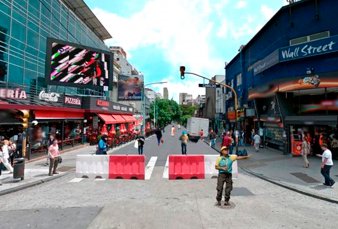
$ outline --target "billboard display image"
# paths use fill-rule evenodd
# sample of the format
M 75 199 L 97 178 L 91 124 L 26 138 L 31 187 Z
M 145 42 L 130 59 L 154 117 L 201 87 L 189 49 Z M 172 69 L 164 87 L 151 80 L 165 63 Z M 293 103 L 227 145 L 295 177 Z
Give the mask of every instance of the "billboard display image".
M 48 43 L 47 62 L 46 75 L 48 84 L 76 87 L 83 87 L 95 89 L 99 89 L 106 91 L 111 88 L 110 83 L 113 74 L 111 62 L 113 60 L 112 55 L 110 52 L 99 50 L 60 41 L 49 39 Z
M 142 93 L 144 82 L 143 76 L 141 75 L 133 75 L 129 76 L 123 75 L 119 75 L 118 84 L 118 100 L 132 100 L 136 101 L 138 100 L 142 100 Z

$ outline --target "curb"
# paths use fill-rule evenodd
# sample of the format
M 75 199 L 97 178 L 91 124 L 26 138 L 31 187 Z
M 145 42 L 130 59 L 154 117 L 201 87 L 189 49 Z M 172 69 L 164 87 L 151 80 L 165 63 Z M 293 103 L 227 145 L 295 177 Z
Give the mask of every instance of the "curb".
M 314 198 L 328 202 L 336 204 L 338 204 L 338 201 L 336 200 L 321 196 L 301 190 L 285 184 L 282 184 L 267 177 L 263 175 L 255 173 L 247 169 L 240 167 L 241 169 L 242 170 L 249 174 L 254 176 L 258 178 L 273 184 L 284 188 L 301 194 Z
M 62 177 L 68 174 L 67 172 L 64 173 L 57 176 L 49 177 L 45 179 L 32 182 L 17 186 L 18 187 L 15 187 L 1 191 L 0 192 L 0 196 L 1 196 L 15 192 L 35 186 L 51 181 Z
M 60 155 L 74 151 L 80 149 L 90 146 L 89 143 L 88 143 L 81 145 L 81 147 L 78 146 L 77 148 L 76 146 L 65 150 L 60 151 Z M 43 155 L 38 157 L 37 157 L 30 160 L 25 161 L 25 164 L 27 164 L 38 161 L 43 159 L 47 159 L 46 158 L 47 155 Z

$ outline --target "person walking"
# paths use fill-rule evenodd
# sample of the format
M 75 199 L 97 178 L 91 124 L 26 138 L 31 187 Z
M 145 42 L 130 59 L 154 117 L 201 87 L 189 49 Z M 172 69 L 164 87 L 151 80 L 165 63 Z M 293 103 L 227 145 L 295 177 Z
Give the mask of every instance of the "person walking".
M 98 149 L 96 154 L 99 155 L 107 155 L 108 145 L 107 147 L 107 142 L 108 138 L 107 135 L 102 135 L 100 140 L 98 144 Z
M 10 162 L 10 163 L 13 168 L 14 163 L 14 159 L 17 158 L 17 147 L 15 143 L 11 141 L 9 141 L 8 150 L 9 150 Z
M 182 131 L 182 134 L 179 139 L 181 142 L 181 149 L 182 155 L 186 155 L 187 153 L 187 144 L 189 139 L 186 131 Z
M 2 163 L 6 168 L 9 172 L 9 173 L 13 173 L 13 168 L 9 162 L 9 157 L 10 159 L 9 152 L 9 142 L 8 140 L 4 140 L 2 148 L 2 157 L 1 155 L 2 159 L 1 158 L 2 162 Z
M 139 135 L 136 139 L 138 142 L 138 153 L 139 155 L 143 155 L 143 149 L 145 142 L 145 137 L 143 135 Z
M 204 132 L 202 128 L 199 132 L 200 140 L 203 141 L 204 137 Z
M 257 134 L 259 133 L 256 133 L 253 138 L 254 143 L 254 147 L 257 153 L 259 151 L 260 143 L 261 143 L 261 139 L 260 135 Z
M 162 138 L 162 130 L 161 132 L 160 128 L 157 128 L 155 132 L 157 138 L 158 146 L 160 146 Z
M 176 132 L 174 124 L 171 129 L 171 136 L 174 137 Z
M 226 132 L 226 134 L 223 138 L 222 142 L 221 147 L 225 147 L 224 146 L 228 148 L 230 150 L 230 154 L 232 154 L 232 147 L 233 139 L 231 138 L 231 134 L 228 130 L 228 132 Z
M 210 142 L 210 146 L 213 148 L 215 148 L 217 136 L 215 132 L 214 133 L 213 129 L 211 129 L 209 135 Z
M 310 145 L 306 136 L 304 134 L 302 144 L 302 156 L 304 160 L 304 167 L 307 168 L 309 167 L 309 162 L 307 158 L 307 157 L 310 153 Z
M 323 184 L 323 185 L 332 187 L 335 183 L 335 182 L 330 176 L 330 170 L 332 167 L 333 166 L 332 155 L 331 151 L 329 150 L 327 145 L 324 141 L 321 146 L 321 149 L 324 151 L 322 155 L 321 154 L 317 154 L 317 156 L 322 158 L 321 169 L 321 173 L 323 176 L 325 180 L 325 181 Z
M 225 200 L 224 204 L 225 206 L 229 205 L 229 203 L 231 192 L 233 188 L 232 183 L 233 185 L 232 176 L 232 166 L 234 161 L 248 158 L 250 156 L 245 156 L 229 155 L 229 148 L 225 146 L 223 146 L 220 151 L 220 156 L 216 159 L 215 169 L 219 171 L 217 183 L 217 189 L 216 187 L 217 193 L 216 199 L 217 201 L 217 206 L 221 206 L 221 203 L 224 186 L 224 183 L 226 183 L 225 191 L 224 196 Z
M 60 151 L 59 153 L 58 141 L 55 139 L 54 138 L 53 144 L 49 146 L 48 151 L 48 155 L 50 160 L 49 167 L 49 176 L 53 176 L 55 174 L 59 174 L 56 171 L 59 161 Z

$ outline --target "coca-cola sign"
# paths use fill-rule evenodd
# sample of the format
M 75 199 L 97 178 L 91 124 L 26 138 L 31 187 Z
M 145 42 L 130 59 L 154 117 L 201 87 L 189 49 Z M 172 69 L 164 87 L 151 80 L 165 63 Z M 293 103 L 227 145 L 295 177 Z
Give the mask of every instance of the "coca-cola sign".
M 27 95 L 25 91 L 19 88 L 13 89 L 0 88 L 0 98 L 8 99 L 12 99 L 23 100 L 27 99 Z
M 64 103 L 66 104 L 80 106 L 82 105 L 81 100 L 80 98 L 74 97 L 65 96 Z
M 39 99 L 44 101 L 51 102 L 59 102 L 59 98 L 62 96 L 60 94 L 52 92 L 50 93 L 46 93 L 44 90 L 40 92 L 39 95 Z

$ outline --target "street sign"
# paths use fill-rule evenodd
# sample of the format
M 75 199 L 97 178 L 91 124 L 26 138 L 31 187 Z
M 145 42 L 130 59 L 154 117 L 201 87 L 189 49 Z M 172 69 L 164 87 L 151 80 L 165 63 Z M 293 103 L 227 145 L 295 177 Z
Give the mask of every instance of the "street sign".
M 220 88 L 220 85 L 219 84 L 215 85 L 217 84 L 199 84 L 199 87 L 214 88 Z

